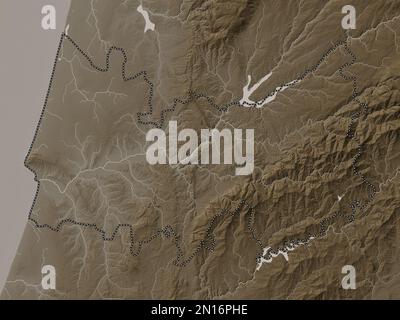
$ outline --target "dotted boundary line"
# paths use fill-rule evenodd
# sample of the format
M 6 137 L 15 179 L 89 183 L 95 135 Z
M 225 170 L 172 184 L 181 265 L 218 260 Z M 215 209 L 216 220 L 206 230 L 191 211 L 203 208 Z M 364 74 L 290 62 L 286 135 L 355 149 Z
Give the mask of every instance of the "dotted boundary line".
M 354 222 L 357 209 L 359 209 L 364 212 L 369 204 L 373 201 L 377 192 L 377 188 L 358 170 L 358 162 L 365 151 L 364 147 L 354 132 L 358 120 L 362 114 L 367 115 L 369 110 L 367 105 L 359 100 L 358 96 L 359 96 L 357 80 L 357 76 L 349 76 L 344 73 L 344 69 L 351 67 L 357 60 L 356 55 L 349 48 L 346 40 L 342 45 L 346 53 L 351 57 L 351 61 L 344 64 L 339 68 L 339 74 L 344 80 L 352 82 L 352 101 L 356 102 L 361 109 L 353 113 L 352 113 L 346 134 L 346 139 L 353 139 L 358 143 L 357 152 L 352 161 L 352 170 L 353 174 L 361 178 L 363 184 L 367 185 L 368 193 L 368 200 L 363 203 L 359 200 L 355 200 L 350 203 L 351 213 L 347 214 L 344 212 L 338 211 L 322 220 L 319 224 L 320 228 L 318 233 L 307 233 L 303 239 L 284 240 L 283 244 L 274 249 L 270 248 L 266 251 L 264 255 L 257 257 L 257 262 L 260 262 L 261 257 L 267 260 L 269 260 L 281 252 L 286 252 L 290 249 L 302 245 L 308 245 L 312 239 L 318 239 L 323 237 L 326 235 L 329 225 L 332 225 L 337 218 L 342 217 L 349 223 Z
M 259 249 L 256 260 L 261 260 L 263 248 L 261 240 L 257 237 L 253 227 L 255 210 L 242 199 L 234 211 L 222 210 L 211 219 L 208 225 L 205 237 L 194 250 L 192 254 L 185 259 L 180 243 L 180 237 L 170 225 L 158 230 L 146 240 L 134 241 L 134 230 L 132 224 L 118 224 L 110 236 L 106 236 L 106 231 L 100 228 L 96 224 L 80 222 L 72 219 L 62 219 L 55 227 L 46 223 L 40 224 L 32 215 L 39 192 L 41 183 L 36 173 L 28 164 L 28 159 L 30 155 L 40 127 L 48 101 L 58 60 L 64 39 L 69 40 L 73 45 L 85 58 L 93 68 L 100 72 L 107 72 L 110 67 L 110 56 L 113 50 L 123 54 L 122 71 L 122 77 L 125 82 L 142 77 L 144 81 L 149 87 L 148 106 L 150 111 L 137 113 L 137 121 L 143 125 L 150 125 L 160 128 L 164 125 L 166 113 L 174 111 L 178 103 L 184 105 L 201 98 L 206 99 L 209 104 L 220 112 L 226 112 L 230 106 L 240 106 L 255 107 L 263 105 L 266 99 L 282 91 L 286 87 L 294 86 L 310 74 L 316 71 L 319 66 L 334 52 L 340 47 L 344 47 L 346 52 L 352 57 L 352 61 L 343 65 L 339 69 L 340 75 L 346 80 L 353 82 L 353 92 L 352 97 L 365 111 L 367 106 L 358 100 L 357 83 L 357 78 L 344 75 L 343 70 L 353 65 L 356 60 L 354 53 L 349 49 L 345 41 L 338 42 L 334 47 L 330 48 L 312 68 L 308 69 L 300 76 L 289 83 L 281 85 L 260 100 L 253 103 L 234 101 L 219 107 L 210 96 L 189 90 L 187 98 L 174 98 L 172 107 L 162 110 L 160 121 L 143 121 L 143 117 L 151 116 L 153 112 L 154 85 L 149 79 L 146 71 L 142 71 L 130 76 L 126 75 L 127 54 L 123 48 L 113 46 L 107 51 L 104 68 L 96 65 L 86 52 L 81 49 L 73 39 L 64 33 L 62 33 L 59 43 L 44 103 L 31 145 L 25 158 L 24 164 L 34 175 L 34 181 L 38 183 L 28 218 L 38 229 L 47 229 L 58 233 L 65 224 L 69 224 L 93 229 L 101 234 L 103 241 L 113 241 L 121 228 L 129 228 L 130 240 L 130 254 L 136 257 L 140 254 L 142 247 L 159 237 L 171 238 L 177 249 L 177 256 L 173 262 L 176 266 L 183 267 L 190 263 L 193 258 L 200 252 L 203 247 L 210 251 L 214 250 L 216 243 L 212 230 L 218 218 L 226 215 L 237 216 L 246 206 L 250 213 L 247 226 L 252 239 L 256 242 Z M 353 172 L 361 178 L 373 190 L 370 194 L 370 201 L 362 206 L 364 209 L 371 200 L 372 201 L 377 190 L 357 169 L 357 160 L 361 157 L 363 149 L 361 144 L 359 144 L 358 152 L 353 159 Z M 351 129 L 360 115 L 360 111 L 352 114 L 351 121 L 346 136 L 355 139 Z M 296 239 L 286 243 L 291 243 L 296 245 L 307 244 L 312 236 L 318 236 L 309 234 L 305 239 Z M 273 254 L 277 254 L 280 250 L 285 251 L 285 246 L 270 250 L 263 256 L 268 258 Z M 321 223 L 321 233 L 326 231 L 325 223 L 335 218 L 333 216 L 324 219 Z M 354 218 L 356 208 L 361 206 L 357 200 L 352 206 L 352 222 Z M 137 247 L 135 251 L 135 243 L 137 243 Z M 339 213 L 335 215 L 345 215 Z
M 120 52 L 123 56 L 123 61 L 121 67 L 122 79 L 126 82 L 142 77 L 144 81 L 149 87 L 148 102 L 148 112 L 137 112 L 137 122 L 143 125 L 150 125 L 158 128 L 162 128 L 164 124 L 166 116 L 169 112 L 174 112 L 178 104 L 185 105 L 200 99 L 205 99 L 211 107 L 215 108 L 220 113 L 226 112 L 231 106 L 237 106 L 255 108 L 263 105 L 267 99 L 286 89 L 286 88 L 295 86 L 303 80 L 309 75 L 317 70 L 323 62 L 341 46 L 345 45 L 345 41 L 340 41 L 324 53 L 318 62 L 310 68 L 305 70 L 303 73 L 294 80 L 280 85 L 270 92 L 263 98 L 255 102 L 250 102 L 246 101 L 242 102 L 235 100 L 223 105 L 216 104 L 213 99 L 205 94 L 189 90 L 186 97 L 174 98 L 171 106 L 161 111 L 160 119 L 156 121 L 152 120 L 142 120 L 144 119 L 152 117 L 154 109 L 153 105 L 154 93 L 154 85 L 149 79 L 147 71 L 143 70 L 132 75 L 127 75 L 126 70 L 126 65 L 128 60 L 126 50 L 120 47 L 112 46 L 107 50 L 104 66 L 100 66 L 94 63 L 93 59 L 69 36 L 63 33 L 61 37 L 61 43 L 64 38 L 70 41 L 70 42 L 81 55 L 85 58 L 92 68 L 100 72 L 108 72 L 110 68 L 110 57 L 112 52 L 115 51 Z

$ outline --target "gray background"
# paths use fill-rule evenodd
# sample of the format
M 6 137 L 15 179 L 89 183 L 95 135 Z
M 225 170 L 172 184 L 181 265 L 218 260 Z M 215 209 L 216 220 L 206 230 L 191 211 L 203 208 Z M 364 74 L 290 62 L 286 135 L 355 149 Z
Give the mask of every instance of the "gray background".
M 45 97 L 60 36 L 64 30 L 66 17 L 69 9 L 70 0 L 0 0 L 0 37 L 1 41 L 0 62 L 0 178 L 0 292 L 6 278 L 27 221 L 28 214 L 36 188 L 33 174 L 23 166 L 23 162 L 33 137 Z M 43 6 L 49 4 L 54 5 L 56 9 L 57 30 L 43 30 L 41 26 L 42 15 L 41 10 Z

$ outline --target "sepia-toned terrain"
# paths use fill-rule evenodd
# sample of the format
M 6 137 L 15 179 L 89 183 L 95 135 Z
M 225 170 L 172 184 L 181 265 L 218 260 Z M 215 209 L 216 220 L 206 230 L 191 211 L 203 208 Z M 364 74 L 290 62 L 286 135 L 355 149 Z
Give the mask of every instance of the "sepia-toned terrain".
M 25 164 L 35 175 L 39 187 L 1 299 L 365 299 L 400 298 L 400 49 L 400 2 L 396 0 L 351 1 L 357 12 L 356 30 L 342 30 L 342 9 L 349 1 L 293 0 L 289 1 L 267 0 L 117 0 L 73 0 L 68 19 L 68 33 L 61 38 L 42 117 Z M 255 129 L 255 169 L 251 175 L 235 176 L 235 164 L 150 165 L 146 160 L 146 133 L 152 128 L 166 129 L 170 120 L 176 120 L 179 128 Z M 43 265 L 54 265 L 57 274 L 55 290 L 44 290 L 41 285 Z M 356 290 L 343 290 L 341 283 L 345 264 L 355 266 L 357 286 Z M 145 19 L 137 9 L 142 4 L 155 28 L 145 32 Z M 250 95 L 252 103 L 244 104 L 244 92 L 258 82 L 260 86 Z

